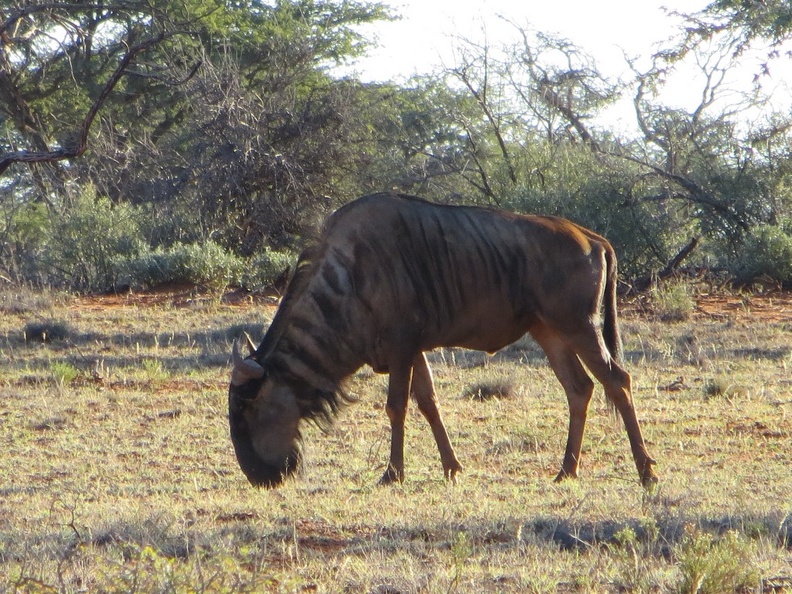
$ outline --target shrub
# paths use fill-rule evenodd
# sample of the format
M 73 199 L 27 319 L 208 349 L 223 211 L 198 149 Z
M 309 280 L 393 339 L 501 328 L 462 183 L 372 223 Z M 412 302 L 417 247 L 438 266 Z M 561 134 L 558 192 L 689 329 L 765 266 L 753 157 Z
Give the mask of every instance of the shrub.
M 67 285 L 79 290 L 106 290 L 113 286 L 115 278 L 114 261 L 118 256 L 138 253 L 144 245 L 138 219 L 139 215 L 135 207 L 127 204 L 115 205 L 107 198 L 96 198 L 93 188 L 88 187 L 70 206 L 54 218 L 42 262 L 48 268 L 46 275 L 51 283 L 58 285 Z
M 38 203 L 21 205 L 9 214 L 0 226 L 3 240 L 0 245 L 3 267 L 15 280 L 84 291 L 106 290 L 113 286 L 115 272 L 113 262 L 122 255 L 128 257 L 140 251 L 145 244 L 142 231 L 145 226 L 145 216 L 141 210 L 129 204 L 115 205 L 108 198 L 97 197 L 93 186 L 86 186 L 77 197 L 48 206 Z
M 760 225 L 753 229 L 745 240 L 742 251 L 733 266 L 733 271 L 739 280 L 748 281 L 756 277 L 765 275 L 775 280 L 786 282 L 792 281 L 792 233 L 780 226 L 774 225 Z
M 675 282 L 654 286 L 651 291 L 651 298 L 657 314 L 662 321 L 684 321 L 689 318 L 696 305 L 694 298 L 690 294 L 690 290 L 684 283 L 678 282 Z
M 42 280 L 40 271 L 37 265 L 38 259 L 43 251 L 47 240 L 51 235 L 51 225 L 45 203 L 27 203 L 20 206 L 0 219 L 0 266 L 4 272 L 17 279 L 38 282 Z
M 169 254 L 163 249 L 147 250 L 135 255 L 119 257 L 114 263 L 114 267 L 116 275 L 116 286 L 122 286 L 127 285 L 135 289 L 150 288 L 169 282 L 174 277 L 174 269 Z
M 708 534 L 689 534 L 675 550 L 681 575 L 681 579 L 676 590 L 680 594 L 720 594 L 726 592 L 741 592 L 750 590 L 758 581 L 758 575 L 751 562 L 752 552 L 751 544 L 740 537 L 737 533 L 729 531 L 722 538 L 716 539 Z
M 223 288 L 230 284 L 238 284 L 243 268 L 243 262 L 239 257 L 229 252 L 214 242 L 208 241 L 200 244 L 177 244 L 170 249 L 174 259 L 178 280 L 202 285 L 214 288 Z
M 237 284 L 242 276 L 243 264 L 241 259 L 227 251 L 212 241 L 199 244 L 184 244 L 178 243 L 168 248 L 148 249 L 129 257 L 117 258 L 114 264 L 117 283 L 135 288 L 150 288 L 169 283 L 188 283 L 202 285 L 213 288 L 222 288 L 230 284 Z
M 269 248 L 265 248 L 246 260 L 240 281 L 242 286 L 250 290 L 272 286 L 279 277 L 296 262 L 296 255 L 287 251 L 276 251 Z

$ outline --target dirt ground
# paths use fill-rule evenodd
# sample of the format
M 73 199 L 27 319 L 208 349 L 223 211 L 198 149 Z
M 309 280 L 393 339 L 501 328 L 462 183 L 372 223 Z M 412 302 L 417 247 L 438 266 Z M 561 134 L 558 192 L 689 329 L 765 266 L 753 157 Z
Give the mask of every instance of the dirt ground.
M 696 308 L 692 315 L 694 319 L 732 320 L 742 322 L 754 320 L 770 323 L 792 323 L 792 291 L 775 290 L 761 293 L 725 292 L 714 294 L 702 293 L 695 295 Z M 647 294 L 641 294 L 620 301 L 620 314 L 624 317 L 647 315 L 653 315 L 651 300 Z
M 760 320 L 771 323 L 792 323 L 792 291 L 773 290 L 759 293 L 729 292 L 714 294 L 701 293 L 695 296 L 696 306 L 693 317 L 741 321 Z M 217 295 L 203 292 L 191 286 L 171 286 L 148 292 L 135 292 L 77 297 L 69 308 L 80 310 L 92 310 L 128 306 L 168 305 L 174 307 L 187 307 L 218 300 Z M 280 297 L 276 294 L 250 293 L 240 289 L 230 289 L 219 298 L 221 303 L 238 307 L 276 307 Z M 647 293 L 622 299 L 620 303 L 620 314 L 626 317 L 648 315 L 653 313 L 651 301 Z

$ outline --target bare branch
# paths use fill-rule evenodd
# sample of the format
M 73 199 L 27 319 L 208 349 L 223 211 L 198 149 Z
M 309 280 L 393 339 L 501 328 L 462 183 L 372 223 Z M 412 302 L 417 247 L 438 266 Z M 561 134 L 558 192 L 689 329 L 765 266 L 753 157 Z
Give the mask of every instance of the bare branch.
M 570 100 L 561 98 L 547 78 L 545 78 L 539 81 L 539 89 L 540 95 L 547 105 L 555 109 L 573 126 L 580 136 L 582 140 L 592 148 L 596 152 L 600 152 L 600 147 L 596 140 L 590 133 L 580 117 L 573 109 Z
M 500 119 L 495 113 L 488 95 L 489 91 L 489 73 L 490 68 L 489 47 L 485 45 L 483 49 L 482 66 L 483 72 L 481 76 L 482 80 L 477 88 L 469 73 L 470 68 L 469 64 L 464 64 L 460 67 L 452 69 L 451 73 L 462 82 L 478 105 L 489 123 L 498 145 L 512 183 L 517 183 L 517 176 L 511 155 L 504 138 Z
M 32 5 L 21 8 L 0 24 L 0 39 L 7 35 L 7 31 L 17 22 L 22 19 L 33 14 L 62 9 L 70 11 L 95 9 L 96 10 L 107 10 L 108 6 L 103 4 L 87 3 L 83 4 L 77 3 L 49 3 L 51 4 Z

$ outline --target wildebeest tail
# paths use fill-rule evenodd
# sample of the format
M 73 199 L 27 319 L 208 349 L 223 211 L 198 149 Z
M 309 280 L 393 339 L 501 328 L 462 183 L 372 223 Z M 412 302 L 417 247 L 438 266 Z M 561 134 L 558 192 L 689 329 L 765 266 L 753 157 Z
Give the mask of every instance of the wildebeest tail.
M 606 265 L 606 279 L 604 300 L 604 312 L 603 335 L 606 346 L 610 353 L 612 358 L 619 364 L 622 359 L 622 343 L 618 324 L 617 309 L 617 261 L 613 249 L 609 246 L 605 253 Z

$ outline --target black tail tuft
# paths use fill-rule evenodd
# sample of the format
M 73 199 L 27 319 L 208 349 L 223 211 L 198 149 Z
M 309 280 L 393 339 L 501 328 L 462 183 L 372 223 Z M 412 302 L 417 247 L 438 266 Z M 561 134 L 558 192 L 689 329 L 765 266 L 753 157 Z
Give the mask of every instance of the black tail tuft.
M 618 323 L 616 290 L 617 286 L 617 261 L 612 248 L 606 250 L 606 281 L 605 290 L 603 335 L 606 346 L 609 351 L 611 356 L 617 363 L 621 363 L 622 359 L 622 343 Z

